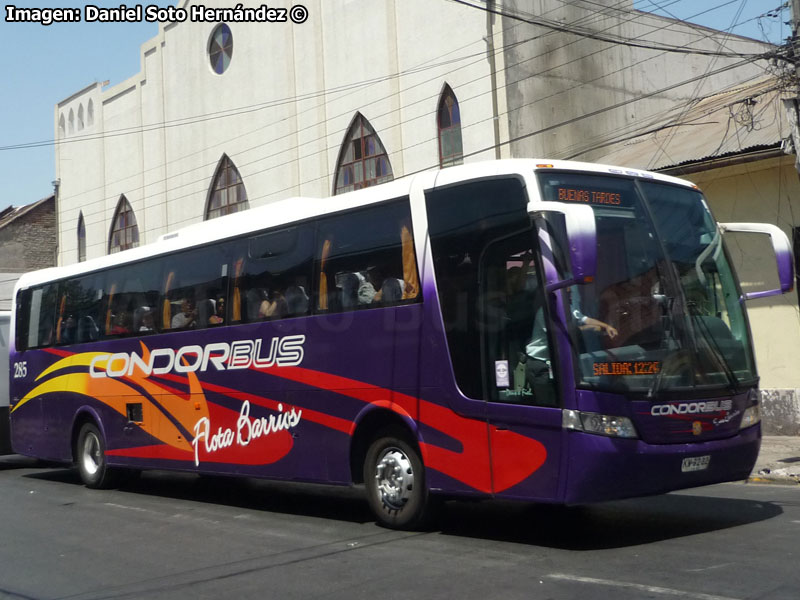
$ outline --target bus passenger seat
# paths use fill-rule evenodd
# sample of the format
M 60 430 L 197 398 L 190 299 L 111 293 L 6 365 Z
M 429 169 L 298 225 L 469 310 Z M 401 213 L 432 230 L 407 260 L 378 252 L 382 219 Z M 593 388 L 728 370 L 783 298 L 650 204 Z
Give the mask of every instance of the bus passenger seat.
M 82 343 L 80 342 L 96 341 L 99 337 L 99 329 L 91 316 L 86 315 L 79 319 L 77 330 L 77 342 Z
M 252 288 L 246 292 L 246 314 L 248 322 L 259 320 L 259 309 L 262 301 L 266 296 L 266 291 L 261 288 Z
M 385 304 L 394 304 L 399 302 L 402 298 L 404 283 L 402 280 L 388 276 L 384 281 L 381 287 L 381 301 Z
M 298 285 L 292 285 L 287 288 L 285 295 L 287 306 L 287 312 L 288 316 L 294 316 L 307 314 L 309 306 L 309 299 L 303 287 Z
M 215 301 L 211 299 L 203 299 L 198 302 L 197 306 L 198 316 L 197 321 L 200 327 L 205 327 L 208 323 L 211 316 L 215 314 Z
M 342 309 L 346 310 L 350 310 L 354 308 L 358 305 L 358 290 L 360 283 L 358 276 L 354 273 L 346 273 L 340 278 L 341 286 Z

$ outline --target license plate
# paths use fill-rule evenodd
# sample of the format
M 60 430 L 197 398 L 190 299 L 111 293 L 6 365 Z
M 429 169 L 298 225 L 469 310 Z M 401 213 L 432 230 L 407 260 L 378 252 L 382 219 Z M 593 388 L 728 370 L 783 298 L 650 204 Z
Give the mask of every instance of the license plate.
M 682 472 L 689 472 L 705 470 L 709 466 L 711 455 L 704 455 L 706 456 L 690 457 L 683 459 L 681 468 Z

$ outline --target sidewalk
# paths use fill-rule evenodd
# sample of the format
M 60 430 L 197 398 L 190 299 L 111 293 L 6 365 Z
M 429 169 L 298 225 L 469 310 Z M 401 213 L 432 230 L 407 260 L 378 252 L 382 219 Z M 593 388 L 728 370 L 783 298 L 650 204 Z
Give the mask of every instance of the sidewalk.
M 800 484 L 800 436 L 763 436 L 761 448 L 758 459 L 748 482 L 765 483 Z

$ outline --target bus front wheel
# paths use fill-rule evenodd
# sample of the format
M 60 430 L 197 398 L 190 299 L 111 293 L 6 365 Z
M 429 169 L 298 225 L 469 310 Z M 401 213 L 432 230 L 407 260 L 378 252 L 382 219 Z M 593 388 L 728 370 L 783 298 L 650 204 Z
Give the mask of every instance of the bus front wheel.
M 383 525 L 397 529 L 412 529 L 419 528 L 426 524 L 431 516 L 424 469 L 418 450 L 401 435 L 389 432 L 374 440 L 367 451 L 364 467 L 364 479 L 369 504 L 372 510 Z
M 115 471 L 108 466 L 105 453 L 105 442 L 99 428 L 92 423 L 85 423 L 81 428 L 77 441 L 76 452 L 77 465 L 81 479 L 88 488 L 99 489 L 113 487 L 115 480 Z

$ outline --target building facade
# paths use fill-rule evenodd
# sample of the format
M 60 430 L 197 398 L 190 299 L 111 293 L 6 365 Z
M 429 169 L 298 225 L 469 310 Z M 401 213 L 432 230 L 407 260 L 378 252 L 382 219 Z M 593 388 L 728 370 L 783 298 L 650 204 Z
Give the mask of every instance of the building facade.
M 57 254 L 56 241 L 57 237 L 55 197 L 51 196 L 21 207 L 11 206 L 0 212 L 0 272 L 9 273 L 20 273 L 55 266 Z
M 762 72 L 753 57 L 770 49 L 761 43 L 633 10 L 632 1 L 601 10 L 581 8 L 555 0 L 508 0 L 485 3 L 409 0 L 377 3 L 364 0 L 331 3 L 311 0 L 304 23 L 174 22 L 161 25 L 158 35 L 141 47 L 141 72 L 114 86 L 90 85 L 57 104 L 54 114 L 57 148 L 59 264 L 66 264 L 153 241 L 164 233 L 205 219 L 295 196 L 320 197 L 441 166 L 502 157 L 545 157 L 594 159 L 606 144 L 682 105 L 692 103 L 701 89 L 721 89 Z M 204 7 L 230 7 L 230 3 L 203 1 Z M 177 4 L 188 11 L 198 2 L 183 0 Z

